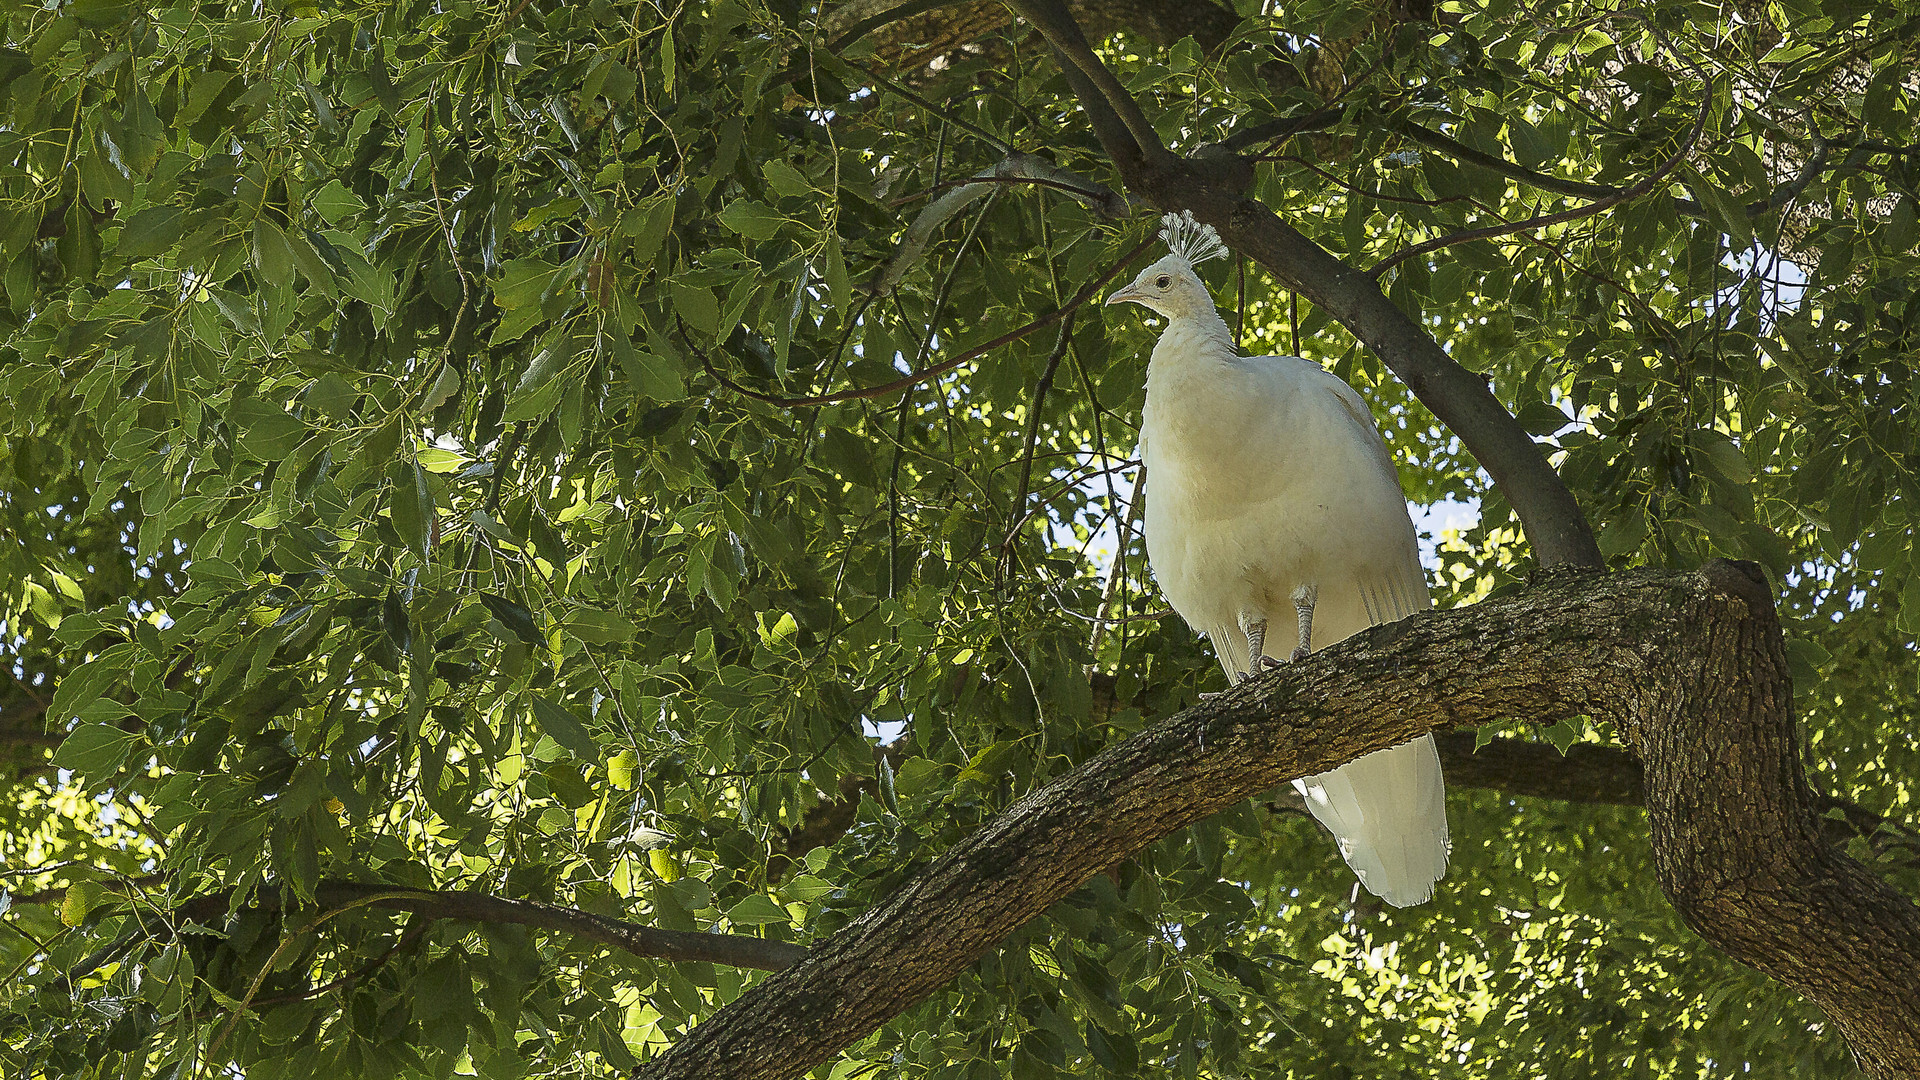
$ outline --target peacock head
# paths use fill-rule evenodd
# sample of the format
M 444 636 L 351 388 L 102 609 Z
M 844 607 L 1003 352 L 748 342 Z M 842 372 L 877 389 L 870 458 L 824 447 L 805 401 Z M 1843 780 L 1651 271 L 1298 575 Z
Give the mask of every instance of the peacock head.
M 1197 222 L 1190 211 L 1164 214 L 1161 236 L 1172 252 L 1142 271 L 1132 283 L 1110 295 L 1105 302 L 1109 305 L 1124 302 L 1138 303 L 1171 320 L 1213 310 L 1212 296 L 1193 269 L 1196 263 L 1227 254 L 1226 248 L 1212 226 Z

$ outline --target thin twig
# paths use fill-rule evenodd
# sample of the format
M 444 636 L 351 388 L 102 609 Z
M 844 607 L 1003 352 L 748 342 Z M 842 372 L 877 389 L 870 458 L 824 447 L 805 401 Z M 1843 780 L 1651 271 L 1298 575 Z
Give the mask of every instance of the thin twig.
M 1116 548 L 1090 642 L 1090 653 L 1098 664 L 1098 652 L 1108 626 L 1121 624 L 1144 616 L 1133 616 L 1115 620 L 1112 616 L 1115 606 L 1122 601 L 1122 587 L 1124 582 L 1127 552 L 1130 545 L 1132 528 L 1138 521 L 1143 511 L 1146 479 L 1146 465 L 1141 461 L 1127 509 L 1116 531 Z
M 1021 515 L 1002 540 L 1003 557 L 1010 548 L 1025 517 L 1025 505 L 1029 497 L 1033 463 L 1038 437 L 1042 407 L 1050 390 L 1058 368 L 1065 355 L 1071 339 L 1072 320 L 1071 316 L 1061 322 L 1057 339 L 1029 403 L 1020 474 L 1014 505 L 1015 513 Z

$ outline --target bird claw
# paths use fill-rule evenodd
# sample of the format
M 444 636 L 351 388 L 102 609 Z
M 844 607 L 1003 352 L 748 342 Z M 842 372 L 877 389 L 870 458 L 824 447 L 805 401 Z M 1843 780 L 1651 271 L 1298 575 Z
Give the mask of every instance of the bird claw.
M 1308 648 L 1302 647 L 1296 647 L 1290 656 L 1290 661 L 1298 661 L 1306 658 L 1309 654 Z
M 1266 669 L 1275 669 L 1283 666 L 1284 662 L 1275 657 L 1263 655 L 1258 658 L 1259 665 Z M 1300 650 L 1296 649 L 1294 659 L 1298 659 L 1300 655 L 1304 655 Z

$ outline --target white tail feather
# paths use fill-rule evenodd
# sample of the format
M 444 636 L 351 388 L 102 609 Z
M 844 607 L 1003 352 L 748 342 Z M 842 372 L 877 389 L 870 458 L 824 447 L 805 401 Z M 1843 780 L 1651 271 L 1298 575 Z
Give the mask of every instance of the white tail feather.
M 1398 908 L 1422 903 L 1431 898 L 1435 882 L 1444 876 L 1450 849 L 1441 767 L 1433 737 L 1424 736 L 1407 744 L 1368 754 L 1340 768 L 1294 781 L 1313 815 L 1335 835 L 1344 858 L 1368 890 Z

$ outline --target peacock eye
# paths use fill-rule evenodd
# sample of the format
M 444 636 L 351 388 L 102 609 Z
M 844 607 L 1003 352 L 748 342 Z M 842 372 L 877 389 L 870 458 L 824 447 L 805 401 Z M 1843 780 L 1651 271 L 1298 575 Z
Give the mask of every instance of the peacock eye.
M 1169 276 L 1165 275 L 1161 275 L 1156 279 L 1155 284 L 1156 288 L 1165 289 L 1169 287 L 1171 280 Z

